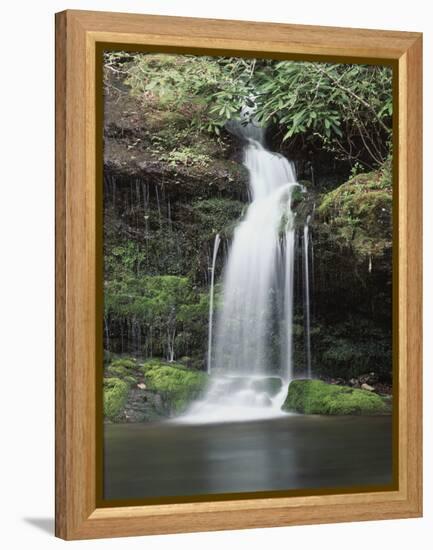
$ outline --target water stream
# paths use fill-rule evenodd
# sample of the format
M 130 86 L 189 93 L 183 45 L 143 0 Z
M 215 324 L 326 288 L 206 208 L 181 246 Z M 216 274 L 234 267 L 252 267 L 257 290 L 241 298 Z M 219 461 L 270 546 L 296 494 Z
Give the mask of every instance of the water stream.
M 281 155 L 269 151 L 264 145 L 263 130 L 253 124 L 239 125 L 236 132 L 245 139 L 244 164 L 249 173 L 249 189 L 251 201 L 245 216 L 235 229 L 223 276 L 222 308 L 216 314 L 215 339 L 212 343 L 214 268 L 219 242 L 215 241 L 212 271 L 208 359 L 208 373 L 212 367 L 213 380 L 205 398 L 194 405 L 184 417 L 185 421 L 247 420 L 281 415 L 281 406 L 287 393 L 287 385 L 293 377 L 292 347 L 294 258 L 295 248 L 295 215 L 292 210 L 292 195 L 295 189 L 300 187 L 297 181 L 293 164 Z M 277 375 L 282 379 L 281 390 L 271 397 L 262 384 L 255 384 L 254 381 Z M 276 322 L 279 326 L 281 343 L 279 357 L 275 358 L 270 336 Z

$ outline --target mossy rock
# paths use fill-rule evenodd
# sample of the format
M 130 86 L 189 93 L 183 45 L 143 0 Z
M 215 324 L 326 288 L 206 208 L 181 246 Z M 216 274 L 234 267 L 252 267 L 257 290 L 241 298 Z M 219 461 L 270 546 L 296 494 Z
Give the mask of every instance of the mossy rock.
M 154 362 L 150 365 L 148 361 L 142 368 L 147 388 L 161 395 L 170 412 L 178 414 L 185 411 L 189 404 L 200 396 L 204 391 L 208 381 L 208 375 L 204 373 L 191 370 L 180 365 L 175 365 L 163 363 L 158 364 Z
M 114 377 L 104 379 L 103 394 L 103 402 L 105 418 L 114 421 L 118 420 L 121 415 L 124 406 L 127 400 L 129 388 L 129 384 L 125 381 L 115 377 Z
M 355 176 L 335 189 L 323 195 L 318 207 L 317 212 L 320 224 L 316 224 L 317 231 L 328 233 L 327 239 L 342 248 L 350 248 L 359 262 L 371 257 L 376 258 L 383 256 L 392 247 L 392 178 L 391 165 L 388 160 L 379 170 Z
M 283 405 L 282 409 L 286 411 L 290 411 L 307 414 L 338 415 L 370 415 L 385 414 L 389 412 L 389 407 L 383 399 L 378 395 L 364 390 L 356 389 L 345 386 L 328 384 L 319 380 L 295 380 L 290 383 L 287 397 Z
M 281 390 L 282 386 L 282 382 L 281 378 L 277 377 L 265 377 L 267 378 L 253 380 L 251 385 L 253 389 L 259 392 L 263 392 L 267 394 L 272 397 L 276 395 Z

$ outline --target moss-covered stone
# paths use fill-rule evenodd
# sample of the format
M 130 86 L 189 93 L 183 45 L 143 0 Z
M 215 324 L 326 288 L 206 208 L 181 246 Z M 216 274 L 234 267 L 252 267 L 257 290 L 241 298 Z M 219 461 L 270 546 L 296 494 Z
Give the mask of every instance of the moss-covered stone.
M 323 196 L 317 210 L 323 231 L 329 230 L 328 238 L 341 248 L 350 248 L 358 262 L 362 262 L 367 258 L 381 257 L 392 246 L 392 226 L 391 222 L 392 210 L 392 180 L 391 165 L 388 161 L 379 170 L 355 176 Z
M 182 366 L 164 363 L 158 364 L 154 362 L 153 364 L 146 363 L 142 368 L 144 374 L 147 387 L 161 395 L 170 413 L 178 413 L 183 412 L 192 401 L 196 399 L 203 393 L 208 381 L 208 375 L 202 372 L 193 371 Z
M 103 396 L 104 415 L 106 419 L 113 421 L 119 420 L 128 396 L 129 386 L 127 382 L 118 378 L 113 377 L 104 379 Z
M 385 414 L 390 411 L 387 403 L 378 395 L 364 390 L 354 389 L 349 387 L 329 384 L 319 380 L 295 380 L 290 383 L 287 397 L 283 405 L 282 409 L 286 411 L 290 411 L 307 414 L 338 415 L 358 415 L 362 414 L 367 415 Z

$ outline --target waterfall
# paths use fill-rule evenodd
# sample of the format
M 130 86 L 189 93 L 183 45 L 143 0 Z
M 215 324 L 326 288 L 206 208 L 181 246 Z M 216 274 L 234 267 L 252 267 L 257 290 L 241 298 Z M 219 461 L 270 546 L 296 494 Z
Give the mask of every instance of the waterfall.
M 222 305 L 216 316 L 215 341 L 212 348 L 212 306 L 210 312 L 208 360 L 208 372 L 212 361 L 213 380 L 204 399 L 194 404 L 181 420 L 195 422 L 247 420 L 270 417 L 282 414 L 281 406 L 286 396 L 288 384 L 293 376 L 292 357 L 293 290 L 294 275 L 295 215 L 292 211 L 292 193 L 298 186 L 293 164 L 281 155 L 271 152 L 264 147 L 263 130 L 251 123 L 232 125 L 233 132 L 243 137 L 246 143 L 244 154 L 244 164 L 249 173 L 249 191 L 251 202 L 244 218 L 240 221 L 235 229 L 223 276 Z M 270 339 L 278 322 L 281 341 L 279 357 L 275 358 L 275 343 Z M 269 393 L 265 388 L 270 378 L 276 379 L 276 374 L 279 378 L 278 391 Z M 211 300 L 213 295 L 213 279 L 217 244 L 215 240 L 211 288 Z
M 308 216 L 304 225 L 303 242 L 303 250 L 304 268 L 303 272 L 304 278 L 304 323 L 305 345 L 305 349 L 307 377 L 311 379 L 311 355 L 310 316 L 310 285 L 309 262 L 309 226 L 310 216 Z
M 292 314 L 294 237 L 293 214 L 290 209 L 292 192 L 297 185 L 293 165 L 282 156 L 271 152 L 264 148 L 259 141 L 249 138 L 245 151 L 244 162 L 250 174 L 250 191 L 252 200 L 244 220 L 239 223 L 235 231 L 224 274 L 223 285 L 222 308 L 217 316 L 214 369 L 221 374 L 251 375 L 268 374 L 271 366 L 268 362 L 270 351 L 269 337 L 273 316 L 271 294 L 277 290 L 278 280 L 276 267 L 280 261 L 285 267 L 285 290 L 289 295 L 284 301 L 284 325 L 289 328 L 285 336 L 287 352 L 280 362 L 280 371 L 285 380 L 291 375 L 291 334 Z M 285 245 L 282 252 L 280 237 L 281 230 L 285 230 Z M 280 256 L 284 250 L 286 261 L 282 263 Z
M 219 247 L 220 243 L 220 235 L 216 233 L 214 244 L 212 263 L 211 272 L 211 280 L 209 300 L 209 316 L 208 339 L 208 347 L 207 366 L 207 370 L 208 374 L 211 374 L 212 350 L 212 342 L 213 320 L 214 289 L 214 282 L 215 266 Z

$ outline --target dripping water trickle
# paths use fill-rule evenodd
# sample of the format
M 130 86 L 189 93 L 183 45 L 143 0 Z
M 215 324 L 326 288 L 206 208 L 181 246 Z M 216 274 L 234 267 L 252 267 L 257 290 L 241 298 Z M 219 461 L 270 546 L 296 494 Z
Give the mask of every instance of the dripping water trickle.
M 303 242 L 303 250 L 304 268 L 303 272 L 304 278 L 304 323 L 305 345 L 305 352 L 307 377 L 310 378 L 312 374 L 311 369 L 311 332 L 310 309 L 310 284 L 309 261 L 309 228 L 310 216 L 308 216 L 304 225 Z
M 213 319 L 214 301 L 214 282 L 215 268 L 218 251 L 221 239 L 219 234 L 216 234 L 214 244 L 211 272 L 211 280 L 209 302 L 209 316 L 208 339 L 207 371 L 211 375 L 212 355 Z

